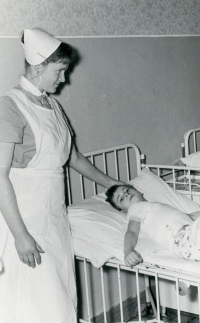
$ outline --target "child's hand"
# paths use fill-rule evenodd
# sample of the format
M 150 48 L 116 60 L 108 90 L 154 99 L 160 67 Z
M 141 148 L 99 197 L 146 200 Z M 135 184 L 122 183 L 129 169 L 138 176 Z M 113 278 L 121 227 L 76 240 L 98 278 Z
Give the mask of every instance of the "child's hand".
M 128 266 L 134 266 L 138 264 L 139 263 L 143 262 L 143 260 L 141 256 L 137 251 L 134 250 L 132 251 L 128 253 L 127 252 L 127 256 L 125 253 L 125 264 Z

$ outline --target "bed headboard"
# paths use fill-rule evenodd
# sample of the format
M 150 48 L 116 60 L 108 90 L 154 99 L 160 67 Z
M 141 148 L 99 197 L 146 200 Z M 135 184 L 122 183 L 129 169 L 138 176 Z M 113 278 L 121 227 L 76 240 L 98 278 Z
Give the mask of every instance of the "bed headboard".
M 122 145 L 90 152 L 84 154 L 84 156 L 88 158 L 92 164 L 99 168 L 103 172 L 108 175 L 114 178 L 124 181 L 128 181 L 132 179 L 140 173 L 141 169 L 141 159 L 144 159 L 144 155 L 141 155 L 138 147 L 134 144 L 125 144 Z M 78 174 L 69 167 L 68 167 L 66 172 L 67 182 L 67 200 L 69 205 L 78 201 L 105 191 L 105 189 L 90 181 L 84 178 L 82 175 Z
M 200 144 L 200 128 L 194 128 L 196 129 L 192 129 L 186 132 L 184 136 L 185 154 L 185 156 L 187 156 L 200 150 L 200 146 L 198 145 L 198 141 Z

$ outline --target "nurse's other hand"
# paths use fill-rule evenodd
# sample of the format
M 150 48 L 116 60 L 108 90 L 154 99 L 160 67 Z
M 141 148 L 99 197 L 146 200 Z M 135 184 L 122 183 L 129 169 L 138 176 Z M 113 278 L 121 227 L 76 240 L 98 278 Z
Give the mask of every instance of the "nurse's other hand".
M 114 185 L 125 185 L 126 183 L 119 180 L 113 180 L 109 182 L 107 189 Z
M 36 266 L 36 262 L 39 266 L 41 263 L 41 257 L 40 253 L 44 253 L 44 252 L 31 235 L 27 232 L 19 237 L 15 238 L 15 246 L 17 250 L 19 257 L 22 262 L 30 267 L 35 268 Z

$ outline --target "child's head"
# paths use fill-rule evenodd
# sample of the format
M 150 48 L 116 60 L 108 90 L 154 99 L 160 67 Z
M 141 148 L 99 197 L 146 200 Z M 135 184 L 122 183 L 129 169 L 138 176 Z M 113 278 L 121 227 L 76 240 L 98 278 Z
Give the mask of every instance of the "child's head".
M 127 212 L 130 205 L 141 201 L 144 201 L 143 195 L 139 192 L 132 186 L 127 184 L 123 185 L 115 185 L 110 187 L 105 193 L 107 197 L 106 200 L 108 202 L 115 208 L 120 211 L 122 211 Z

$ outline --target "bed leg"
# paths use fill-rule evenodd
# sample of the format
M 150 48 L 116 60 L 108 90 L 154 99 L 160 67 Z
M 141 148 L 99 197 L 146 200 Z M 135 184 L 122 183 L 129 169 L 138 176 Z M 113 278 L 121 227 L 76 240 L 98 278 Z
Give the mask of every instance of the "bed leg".
M 149 276 L 145 275 L 144 277 L 145 281 L 145 285 L 146 301 L 146 312 L 148 316 L 151 312 L 152 306 L 151 307 L 151 302 L 149 297 L 149 293 L 147 291 L 147 286 L 149 289 L 150 284 L 149 283 Z
M 146 303 L 150 303 L 150 300 L 149 295 L 147 291 L 147 286 L 149 289 L 150 284 L 149 286 L 149 276 L 145 275 L 144 277 L 145 279 L 145 283 L 146 297 Z
M 150 300 L 151 305 L 153 310 L 154 315 L 157 319 L 157 311 L 154 300 L 151 293 L 150 289 L 147 285 L 146 290 L 146 291 Z
M 167 314 L 167 310 L 166 307 L 162 306 L 161 307 L 161 315 L 165 316 Z
M 167 313 L 167 308 L 163 306 L 161 306 L 161 318 L 163 322 L 169 322 L 170 320 Z
M 157 318 L 157 311 L 155 303 L 149 286 L 150 286 L 149 281 L 149 276 L 145 276 L 145 281 L 146 297 L 147 307 L 149 308 L 149 312 L 151 307 L 153 311 L 153 313 L 155 318 Z M 160 314 L 161 318 L 161 322 L 169 322 L 169 319 L 167 315 L 167 308 L 163 306 L 161 306 L 161 312 Z

